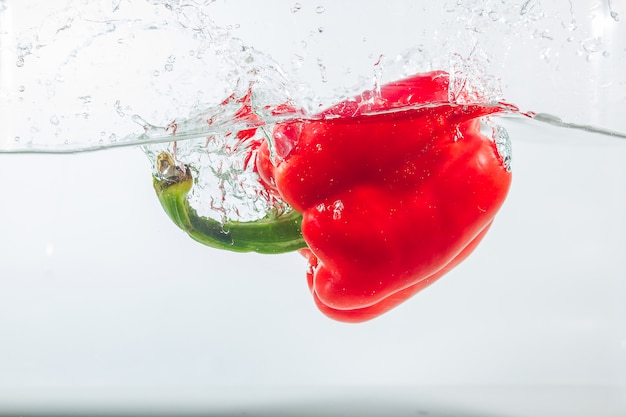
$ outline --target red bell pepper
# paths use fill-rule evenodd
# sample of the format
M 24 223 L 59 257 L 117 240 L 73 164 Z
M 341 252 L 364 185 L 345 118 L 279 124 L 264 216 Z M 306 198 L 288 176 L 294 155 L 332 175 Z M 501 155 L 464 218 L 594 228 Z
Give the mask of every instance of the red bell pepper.
M 261 246 L 275 248 L 266 252 L 282 252 L 281 244 L 287 243 L 286 250 L 300 249 L 308 260 L 308 284 L 319 309 L 328 316 L 341 321 L 358 322 L 371 319 L 398 305 L 446 273 L 469 255 L 485 234 L 506 197 L 511 181 L 509 166 L 493 139 L 481 134 L 479 118 L 502 110 L 500 106 L 456 104 L 448 101 L 448 75 L 442 71 L 415 76 L 383 86 L 377 94 L 371 93 L 337 104 L 312 118 L 287 121 L 275 126 L 271 143 L 265 141 L 257 151 L 257 170 L 266 187 L 278 195 L 293 208 L 281 239 L 267 228 L 259 229 L 255 239 L 262 240 Z M 268 224 L 280 224 L 280 217 L 261 220 Z M 237 231 L 237 226 L 227 225 L 227 231 Z

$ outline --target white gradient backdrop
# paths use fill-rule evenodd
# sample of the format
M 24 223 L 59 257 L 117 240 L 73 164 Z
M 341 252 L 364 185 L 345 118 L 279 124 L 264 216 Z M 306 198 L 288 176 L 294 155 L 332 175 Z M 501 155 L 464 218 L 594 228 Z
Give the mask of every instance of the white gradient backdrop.
M 585 416 L 614 417 L 626 415 L 626 141 L 509 120 L 505 122 L 513 142 L 514 183 L 509 198 L 485 240 L 467 261 L 432 286 L 393 311 L 367 324 L 351 325 L 330 321 L 316 310 L 306 286 L 304 261 L 296 254 L 269 256 L 221 252 L 196 244 L 172 224 L 161 209 L 151 187 L 150 164 L 139 149 L 131 148 L 76 155 L 0 155 L 0 413 L 109 412 L 204 412 L 208 415 L 383 415 L 402 415 Z M 603 113 L 596 107 L 585 113 L 585 101 L 567 101 L 538 110 L 559 114 Z M 506 98 L 525 100 L 531 84 L 505 84 Z M 611 104 L 624 104 L 624 78 L 615 82 Z M 614 118 L 605 126 L 624 127 L 624 119 Z M 542 78 L 535 92 L 545 91 Z M 611 61 L 621 66 L 623 55 Z M 324 13 L 333 16 L 330 2 Z

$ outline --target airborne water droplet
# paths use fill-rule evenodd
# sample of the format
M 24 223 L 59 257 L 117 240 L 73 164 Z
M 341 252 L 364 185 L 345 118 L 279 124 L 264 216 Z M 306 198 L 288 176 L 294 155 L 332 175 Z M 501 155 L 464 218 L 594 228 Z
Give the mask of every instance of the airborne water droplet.
M 601 50 L 603 46 L 603 44 L 600 38 L 589 38 L 585 40 L 584 39 L 581 44 L 585 52 L 589 53 L 593 53 L 597 52 Z
M 323 62 L 322 59 L 318 58 L 317 63 L 320 73 L 322 81 L 323 83 L 327 82 L 327 71 L 326 67 Z

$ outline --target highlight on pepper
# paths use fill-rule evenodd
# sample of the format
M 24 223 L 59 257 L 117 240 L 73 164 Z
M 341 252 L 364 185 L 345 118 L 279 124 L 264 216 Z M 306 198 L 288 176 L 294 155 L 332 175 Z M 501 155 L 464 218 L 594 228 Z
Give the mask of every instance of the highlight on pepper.
M 481 133 L 481 118 L 508 109 L 494 104 L 461 104 L 448 100 L 449 75 L 442 71 L 434 71 L 386 84 L 374 95 L 365 94 L 339 103 L 311 117 L 289 120 L 275 124 L 271 136 L 252 151 L 259 179 L 267 190 L 288 204 L 291 210 L 248 222 L 224 222 L 199 216 L 188 203 L 187 195 L 192 185 L 192 172 L 186 167 L 177 167 L 171 155 L 164 153 L 158 157 L 154 186 L 163 207 L 175 224 L 196 240 L 211 247 L 241 252 L 280 253 L 298 250 L 307 260 L 306 278 L 315 303 L 321 312 L 333 319 L 346 322 L 364 322 L 389 311 L 441 277 L 469 256 L 487 232 L 506 197 L 511 183 L 510 146 L 507 133 L 500 131 L 495 137 Z

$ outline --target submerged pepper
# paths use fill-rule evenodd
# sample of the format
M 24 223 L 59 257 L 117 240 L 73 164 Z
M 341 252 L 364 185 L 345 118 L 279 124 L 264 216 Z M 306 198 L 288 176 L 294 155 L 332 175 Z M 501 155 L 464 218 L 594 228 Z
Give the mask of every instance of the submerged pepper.
M 290 205 L 297 220 L 289 223 L 287 250 L 299 249 L 308 260 L 308 284 L 318 308 L 329 317 L 340 321 L 357 322 L 369 320 L 398 305 L 446 273 L 469 255 L 484 236 L 505 199 L 511 182 L 507 156 L 499 153 L 495 140 L 481 133 L 479 118 L 503 110 L 497 106 L 456 104 L 448 100 L 449 74 L 439 71 L 415 76 L 382 86 L 378 92 L 367 92 L 356 98 L 344 101 L 311 118 L 287 121 L 275 126 L 272 141 L 261 144 L 256 157 L 257 170 L 266 187 Z M 281 221 L 280 217 L 269 221 L 256 231 L 264 244 L 244 247 L 257 252 L 265 244 L 280 246 L 278 236 L 267 225 Z

